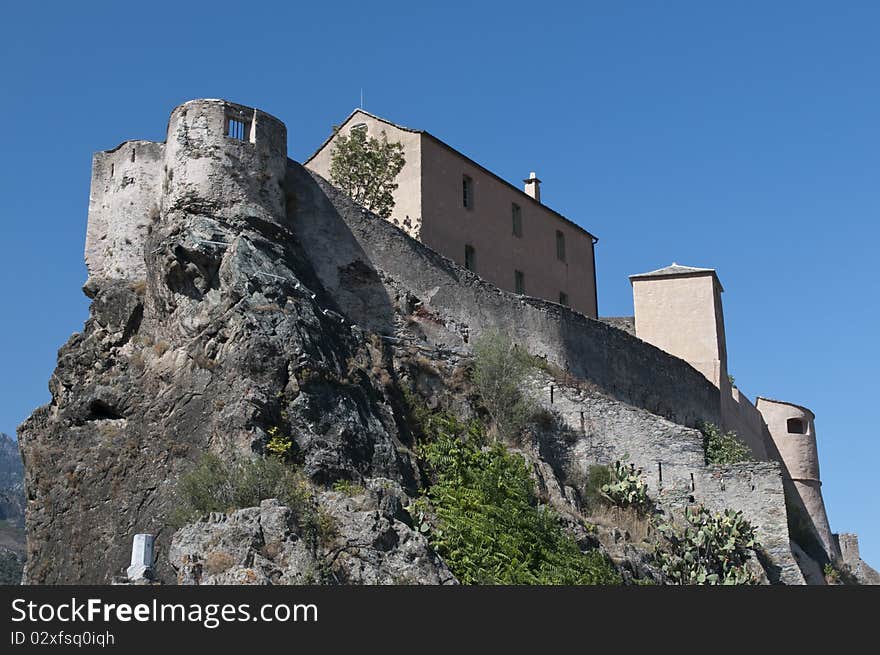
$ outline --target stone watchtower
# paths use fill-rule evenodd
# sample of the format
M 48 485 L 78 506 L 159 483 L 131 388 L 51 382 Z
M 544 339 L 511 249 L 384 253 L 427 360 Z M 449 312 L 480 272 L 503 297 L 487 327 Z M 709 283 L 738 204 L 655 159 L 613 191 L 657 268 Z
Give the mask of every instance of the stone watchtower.
M 276 220 L 286 214 L 286 200 L 283 184 L 287 168 L 287 135 L 285 125 L 278 119 L 259 110 L 223 100 L 201 99 L 184 103 L 171 111 L 165 143 L 138 140 L 125 142 L 113 149 L 96 153 L 93 161 L 85 255 L 90 280 L 86 288 L 102 279 L 142 280 L 145 275 L 144 244 L 151 225 L 176 212 L 197 212 L 219 219 L 246 216 L 264 220 Z
M 813 411 L 792 403 L 758 397 L 755 405 L 763 417 L 782 460 L 793 482 L 795 489 L 812 521 L 827 553 L 831 556 L 840 556 L 840 551 L 837 542 L 832 535 L 821 491 L 821 483 L 819 471 L 819 461 Z
M 638 338 L 688 362 L 721 390 L 729 389 L 724 321 L 721 300 L 722 286 L 714 269 L 688 267 L 674 263 L 669 266 L 652 272 L 630 276 L 633 289 L 636 334 Z

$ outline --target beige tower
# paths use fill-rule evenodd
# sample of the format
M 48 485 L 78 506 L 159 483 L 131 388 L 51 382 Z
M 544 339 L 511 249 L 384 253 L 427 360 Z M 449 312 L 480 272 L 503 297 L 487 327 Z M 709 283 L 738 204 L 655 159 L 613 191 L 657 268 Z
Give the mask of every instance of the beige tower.
M 839 556 L 840 552 L 830 528 L 821 491 L 818 454 L 813 412 L 808 409 L 788 402 L 757 397 L 757 408 L 762 415 L 783 462 L 829 556 Z
M 674 264 L 652 272 L 630 276 L 633 290 L 636 336 L 641 339 L 688 362 L 723 391 L 729 392 L 724 324 L 721 300 L 722 286 L 714 270 Z

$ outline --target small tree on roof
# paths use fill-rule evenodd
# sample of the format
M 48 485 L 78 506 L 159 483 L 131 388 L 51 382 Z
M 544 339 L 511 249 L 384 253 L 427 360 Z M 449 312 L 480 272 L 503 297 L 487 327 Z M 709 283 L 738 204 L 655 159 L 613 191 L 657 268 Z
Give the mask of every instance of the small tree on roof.
M 348 135 L 338 134 L 331 152 L 330 178 L 333 184 L 340 188 L 356 202 L 372 212 L 384 218 L 390 217 L 394 204 L 393 192 L 399 187 L 394 181 L 405 164 L 403 146 L 397 142 L 389 143 L 385 131 L 381 131 L 381 138 L 368 137 L 366 129 L 352 129 Z M 333 128 L 338 133 L 339 127 Z

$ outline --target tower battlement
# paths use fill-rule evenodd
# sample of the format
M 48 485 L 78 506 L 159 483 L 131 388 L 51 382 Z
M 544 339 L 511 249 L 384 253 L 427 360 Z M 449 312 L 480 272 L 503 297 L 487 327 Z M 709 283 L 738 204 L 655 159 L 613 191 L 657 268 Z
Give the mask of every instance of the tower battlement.
M 144 243 L 154 224 L 173 212 L 186 211 L 209 212 L 222 219 L 237 213 L 272 221 L 285 214 L 286 200 L 283 183 L 287 167 L 287 130 L 282 121 L 258 109 L 219 99 L 198 99 L 181 104 L 170 113 L 165 142 L 134 140 L 124 142 L 113 149 L 96 153 L 93 159 L 85 256 L 90 279 L 142 279 L 145 274 Z

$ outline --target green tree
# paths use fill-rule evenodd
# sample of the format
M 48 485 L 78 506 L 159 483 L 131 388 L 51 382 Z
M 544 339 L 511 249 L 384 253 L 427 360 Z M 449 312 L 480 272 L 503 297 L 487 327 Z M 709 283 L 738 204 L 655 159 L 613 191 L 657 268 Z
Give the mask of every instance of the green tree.
M 368 136 L 366 129 L 353 129 L 347 135 L 338 133 L 331 154 L 330 176 L 333 184 L 340 188 L 356 202 L 372 212 L 384 218 L 390 217 L 394 205 L 393 192 L 399 187 L 394 181 L 406 163 L 402 144 L 395 142 L 388 143 L 386 132 L 382 131 L 380 139 Z

